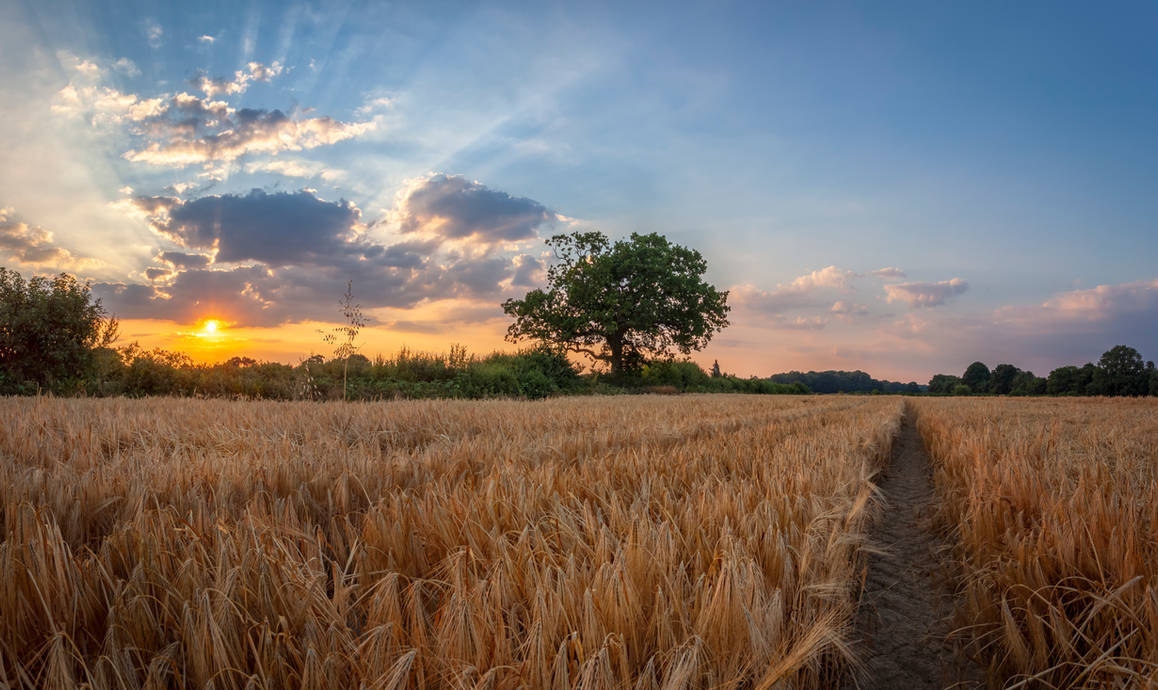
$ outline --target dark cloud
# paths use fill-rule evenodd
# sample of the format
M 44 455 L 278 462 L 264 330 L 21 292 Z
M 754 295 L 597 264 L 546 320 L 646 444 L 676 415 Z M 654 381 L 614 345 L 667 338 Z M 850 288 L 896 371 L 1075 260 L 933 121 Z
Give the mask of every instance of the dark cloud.
M 528 254 L 524 254 L 517 257 L 515 260 L 516 271 L 512 279 L 512 285 L 518 287 L 534 287 L 542 282 L 544 265 L 538 258 Z
M 213 195 L 187 201 L 171 197 L 139 197 L 132 202 L 149 216 L 156 233 L 186 248 L 215 253 L 212 262 L 207 254 L 164 251 L 157 256 L 173 270 L 154 268 L 145 273 L 156 285 L 99 284 L 93 287 L 111 309 L 126 318 L 164 318 L 187 322 L 212 314 L 244 325 L 268 325 L 307 320 L 335 320 L 338 316 L 337 299 L 352 279 L 357 299 L 366 310 L 383 307 L 409 308 L 423 302 L 450 298 L 499 302 L 503 287 L 514 275 L 532 275 L 542 264 L 532 255 L 513 257 L 490 251 L 489 245 L 448 250 L 439 236 L 385 244 L 369 239 L 358 208 L 350 202 L 321 200 L 313 192 L 273 193 L 255 190 L 243 195 Z
M 537 229 L 544 224 L 558 220 L 558 216 L 536 201 L 526 198 L 512 196 L 458 176 L 435 174 L 411 187 L 401 199 L 398 210 L 401 229 L 405 232 L 424 231 L 446 239 L 471 239 L 479 243 L 493 243 L 531 239 L 537 236 Z
M 200 268 L 208 266 L 212 260 L 210 256 L 199 254 L 194 254 L 170 251 L 160 253 L 158 257 L 161 261 L 171 264 L 174 267 L 179 269 Z
M 182 246 L 202 250 L 217 249 L 216 262 L 260 261 L 273 266 L 332 262 L 337 257 L 362 253 L 355 237 L 355 226 L 359 221 L 359 210 L 352 204 L 344 201 L 327 202 L 306 191 L 270 194 L 254 188 L 248 195 L 214 195 L 172 205 L 164 216 L 154 220 L 154 228 Z

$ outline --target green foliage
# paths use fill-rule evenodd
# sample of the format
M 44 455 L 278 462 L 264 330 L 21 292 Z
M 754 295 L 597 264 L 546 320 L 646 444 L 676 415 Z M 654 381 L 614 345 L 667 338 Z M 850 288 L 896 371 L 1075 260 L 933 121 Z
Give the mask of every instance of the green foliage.
M 957 396 L 968 396 L 973 394 L 971 387 L 963 383 L 959 383 L 953 386 L 952 395 Z
M 1007 395 L 1012 391 L 1014 380 L 1021 371 L 1020 369 L 1013 365 L 1009 364 L 999 364 L 992 371 L 989 386 L 989 392 L 996 395 Z
M 1101 373 L 1099 385 L 1101 395 L 1132 396 L 1147 395 L 1149 387 L 1149 375 L 1140 353 L 1132 347 L 1118 345 L 1105 352 L 1099 360 L 1098 367 Z
M 82 390 L 85 378 L 93 375 L 94 351 L 107 346 L 116 338 L 117 320 L 106 315 L 99 299 L 92 298 L 89 286 L 79 283 L 75 277 L 62 273 L 53 278 L 37 276 L 25 281 L 18 272 L 0 267 L 0 392 L 13 393 L 35 392 L 40 389 L 60 393 Z
M 673 386 L 679 390 L 683 390 L 693 387 L 707 387 L 713 379 L 696 364 L 690 361 L 679 361 L 657 360 L 644 365 L 639 376 L 645 384 L 651 386 Z
M 785 384 L 800 383 L 804 385 L 810 390 L 817 393 L 913 393 L 920 392 L 920 386 L 914 382 L 905 383 L 873 379 L 868 373 L 861 371 L 841 371 L 830 370 L 819 372 L 815 371 L 803 372 L 794 371 L 786 373 L 776 374 L 770 377 L 773 382 Z
M 368 323 L 354 299 L 351 279 L 339 303 L 345 324 L 334 327 L 327 331 L 321 331 L 324 342 L 334 346 L 335 357 L 343 361 L 342 394 L 344 400 L 347 396 L 347 386 L 350 361 L 356 354 L 358 348 L 356 340 L 360 330 Z M 361 358 L 367 362 L 366 357 Z
M 1081 367 L 1070 365 L 1054 368 L 1045 379 L 1009 364 L 999 364 L 990 374 L 988 392 L 995 395 L 1014 395 L 1095 396 L 1099 395 L 1126 396 L 1158 395 L 1158 374 L 1152 362 L 1144 362 L 1141 354 L 1134 348 L 1118 345 L 1105 352 L 1097 364 L 1087 363 Z M 930 384 L 929 392 L 941 394 L 951 390 L 952 377 L 938 374 Z M 966 378 L 980 379 L 984 365 L 975 361 L 966 371 Z
M 937 374 L 932 377 L 928 385 L 928 393 L 935 395 L 952 395 L 958 385 L 963 385 L 961 379 L 956 376 L 941 374 Z
M 982 394 L 988 391 L 991 377 L 991 373 L 989 369 L 984 363 L 979 361 L 971 363 L 964 373 L 961 378 L 964 384 L 968 386 L 975 393 Z
M 1019 371 L 1013 380 L 1011 387 L 1010 394 L 1016 396 L 1042 395 L 1046 393 L 1048 384 L 1046 379 L 1035 376 L 1031 371 Z
M 702 280 L 707 264 L 699 252 L 671 243 L 660 234 L 632 234 L 629 239 L 612 243 L 600 232 L 579 232 L 554 236 L 546 242 L 554 249 L 556 260 L 548 270 L 548 288 L 532 290 L 522 299 L 509 299 L 501 306 L 515 320 L 506 334 L 510 341 L 532 340 L 607 363 L 614 375 L 637 372 L 649 357 L 658 358 L 675 351 L 686 355 L 707 345 L 712 336 L 727 326 L 727 295 Z

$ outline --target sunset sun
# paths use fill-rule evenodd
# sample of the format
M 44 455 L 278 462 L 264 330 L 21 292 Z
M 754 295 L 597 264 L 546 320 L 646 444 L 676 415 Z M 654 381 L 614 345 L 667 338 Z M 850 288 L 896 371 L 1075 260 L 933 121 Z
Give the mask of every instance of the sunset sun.
M 217 335 L 221 325 L 219 321 L 214 319 L 208 319 L 203 323 L 202 330 L 202 335 L 207 336 L 212 336 Z

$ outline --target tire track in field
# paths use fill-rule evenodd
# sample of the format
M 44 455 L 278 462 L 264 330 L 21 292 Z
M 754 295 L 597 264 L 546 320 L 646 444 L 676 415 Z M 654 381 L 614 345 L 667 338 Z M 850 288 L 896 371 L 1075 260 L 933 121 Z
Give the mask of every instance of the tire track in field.
M 984 688 L 984 674 L 978 665 L 961 659 L 948 637 L 953 629 L 953 594 L 945 579 L 940 553 L 944 544 L 930 525 L 937 498 L 933 489 L 929 459 L 914 422 L 911 409 L 906 405 L 902 426 L 888 465 L 879 483 L 885 499 L 884 511 L 872 536 L 872 545 L 884 553 L 871 553 L 867 560 L 867 576 L 857 613 L 856 632 L 858 651 L 865 664 L 864 670 L 844 683 L 846 689 Z

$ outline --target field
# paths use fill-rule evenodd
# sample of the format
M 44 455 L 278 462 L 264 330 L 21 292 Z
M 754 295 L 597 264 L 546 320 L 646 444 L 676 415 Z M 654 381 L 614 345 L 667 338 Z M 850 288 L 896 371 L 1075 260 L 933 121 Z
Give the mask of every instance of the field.
M 847 661 L 846 639 L 858 588 L 858 550 L 870 521 L 871 477 L 885 461 L 903 409 L 901 399 L 740 396 L 652 396 L 516 402 L 422 402 L 379 404 L 239 403 L 225 401 L 8 399 L 0 401 L 4 539 L 0 562 L 0 682 L 16 687 L 360 687 L 767 687 L 782 681 L 797 687 L 830 686 Z
M 990 676 L 1031 687 L 1155 687 L 1158 683 L 1158 406 L 1150 399 L 1090 400 L 928 399 L 916 401 L 918 426 L 931 455 L 938 492 L 943 496 L 942 525 L 951 532 L 966 594 L 960 617 L 976 636 L 978 653 L 991 661 Z
M 472 402 L 294 403 L 164 399 L 0 399 L 0 687 L 429 688 L 809 688 L 840 686 L 861 663 L 856 620 L 871 535 L 891 515 L 878 481 L 903 424 L 915 424 L 928 448 L 941 534 L 959 596 L 958 624 L 997 686 L 1133 686 L 1158 682 L 1158 409 L 1152 401 L 947 399 L 685 395 Z

